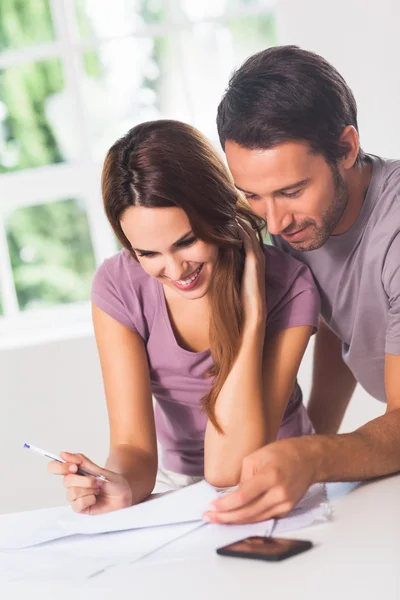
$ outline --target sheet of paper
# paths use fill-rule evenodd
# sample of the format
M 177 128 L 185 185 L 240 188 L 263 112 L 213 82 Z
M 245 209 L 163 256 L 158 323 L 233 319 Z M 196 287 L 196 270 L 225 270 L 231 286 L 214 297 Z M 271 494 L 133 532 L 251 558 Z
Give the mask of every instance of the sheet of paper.
M 204 481 L 155 498 L 136 506 L 97 516 L 80 515 L 73 513 L 70 507 L 65 507 L 5 515 L 0 515 L 0 549 L 14 549 L 30 547 L 70 536 L 98 534 L 129 530 L 142 529 L 185 523 L 200 523 L 203 514 L 217 494 L 216 490 Z M 326 487 L 319 483 L 310 490 L 288 519 L 297 519 L 289 522 L 291 527 L 305 526 L 315 521 L 316 517 L 315 511 L 326 503 Z M 284 531 L 284 522 L 280 521 L 275 531 Z
M 287 532 L 307 527 L 315 524 L 327 522 L 332 517 L 332 510 L 328 500 L 327 489 L 325 484 L 316 484 L 311 486 L 301 501 L 289 515 L 285 518 L 278 520 L 274 529 L 274 535 L 278 535 Z
M 60 507 L 0 515 L 0 549 L 17 549 L 39 544 L 46 542 L 65 536 L 65 532 L 59 523 L 60 519 L 71 511 L 70 506 Z
M 74 513 L 70 507 L 63 507 L 4 515 L 0 515 L 0 549 L 17 549 L 29 547 L 76 534 L 96 534 L 119 531 L 201 521 L 204 512 L 217 494 L 215 488 L 203 481 L 188 487 L 153 498 L 138 505 L 98 516 L 82 515 Z
M 158 563 L 206 560 L 213 560 L 217 558 L 216 548 L 253 535 L 270 536 L 273 525 L 273 520 L 269 520 L 249 525 L 222 525 L 208 524 L 175 541 L 171 544 L 159 549 L 147 556 L 139 558 L 135 563 L 136 566 L 156 564 Z M 307 527 L 316 524 L 326 522 L 330 519 L 331 510 L 327 500 L 325 484 L 317 484 L 312 486 L 303 499 L 291 513 L 286 517 L 278 520 L 273 531 L 273 536 Z M 113 575 L 118 573 L 119 568 L 124 569 L 126 565 L 111 569 Z
M 79 533 L 84 534 L 93 534 L 139 528 L 143 528 L 180 523 L 185 523 L 197 521 L 201 521 L 203 514 L 217 494 L 216 489 L 203 481 L 149 500 L 138 505 L 117 511 L 96 516 L 82 515 L 71 512 L 60 519 L 60 524 L 67 535 Z
M 79 582 L 102 573 L 111 567 L 127 565 L 178 539 L 199 527 L 199 522 L 194 523 L 172 525 L 97 535 L 86 535 L 73 536 L 44 545 L 16 551 L 0 551 L 0 583 L 7 582 L 40 580 L 45 581 L 57 581 Z

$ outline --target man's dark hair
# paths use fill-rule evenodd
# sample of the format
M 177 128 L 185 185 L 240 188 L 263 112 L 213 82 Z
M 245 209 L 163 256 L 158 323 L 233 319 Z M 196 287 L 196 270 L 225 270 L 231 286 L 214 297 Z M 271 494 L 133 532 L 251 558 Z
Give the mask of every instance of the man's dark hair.
M 308 142 L 314 151 L 323 155 L 329 164 L 335 164 L 339 158 L 346 154 L 347 148 L 339 142 L 339 137 L 346 126 L 352 125 L 358 131 L 356 102 L 352 92 L 339 72 L 323 58 L 316 54 L 291 45 L 270 48 L 251 56 L 239 69 L 234 72 L 218 108 L 217 123 L 219 137 L 223 149 L 227 139 L 250 149 L 266 149 L 286 141 L 295 140 Z M 361 148 L 355 164 L 360 164 L 364 156 Z

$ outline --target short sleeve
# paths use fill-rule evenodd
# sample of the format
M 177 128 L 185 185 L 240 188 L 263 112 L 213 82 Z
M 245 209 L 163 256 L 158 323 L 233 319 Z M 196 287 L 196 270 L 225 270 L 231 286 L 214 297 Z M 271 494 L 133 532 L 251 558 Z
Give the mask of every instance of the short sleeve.
M 281 275 L 281 293 L 275 304 L 268 313 L 267 320 L 267 333 L 270 334 L 283 330 L 299 326 L 310 326 L 317 330 L 321 306 L 319 293 L 309 268 L 305 265 L 286 255 L 292 261 L 296 263 L 296 270 L 287 271 L 287 276 L 285 279 L 285 270 L 283 269 Z
M 92 282 L 91 299 L 93 303 L 110 316 L 131 330 L 137 333 L 137 329 L 133 321 L 131 313 L 126 305 L 115 281 L 119 281 L 120 277 L 113 277 L 107 266 L 107 260 L 97 269 Z
M 400 233 L 398 233 L 392 242 L 387 253 L 383 269 L 382 277 L 384 288 L 388 298 L 389 306 L 385 345 L 385 352 L 394 355 L 400 355 Z

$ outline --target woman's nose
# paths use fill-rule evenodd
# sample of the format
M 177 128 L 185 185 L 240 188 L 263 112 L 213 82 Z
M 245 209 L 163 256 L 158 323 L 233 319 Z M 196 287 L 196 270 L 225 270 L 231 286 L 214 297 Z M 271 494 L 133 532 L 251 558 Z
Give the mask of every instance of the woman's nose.
M 174 281 L 180 280 L 185 274 L 185 265 L 182 264 L 182 262 L 172 258 L 166 260 L 164 274 L 170 279 Z

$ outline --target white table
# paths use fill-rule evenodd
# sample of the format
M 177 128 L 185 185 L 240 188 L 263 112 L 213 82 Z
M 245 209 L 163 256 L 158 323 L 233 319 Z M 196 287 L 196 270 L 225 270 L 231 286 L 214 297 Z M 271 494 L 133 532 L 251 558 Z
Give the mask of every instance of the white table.
M 161 599 L 186 600 L 241 600 L 245 599 L 292 600 L 400 600 L 400 475 L 361 485 L 350 491 L 342 483 L 329 486 L 335 515 L 332 522 L 291 533 L 286 536 L 314 541 L 315 549 L 277 564 L 259 561 L 219 557 L 215 554 L 201 561 L 184 561 L 145 566 L 135 565 L 99 576 L 81 585 L 31 583 L 27 585 L 22 582 L 0 587 L 0 597 L 9 600 L 24 598 L 35 600 L 71 598 L 86 600 L 107 598 L 145 600 Z

